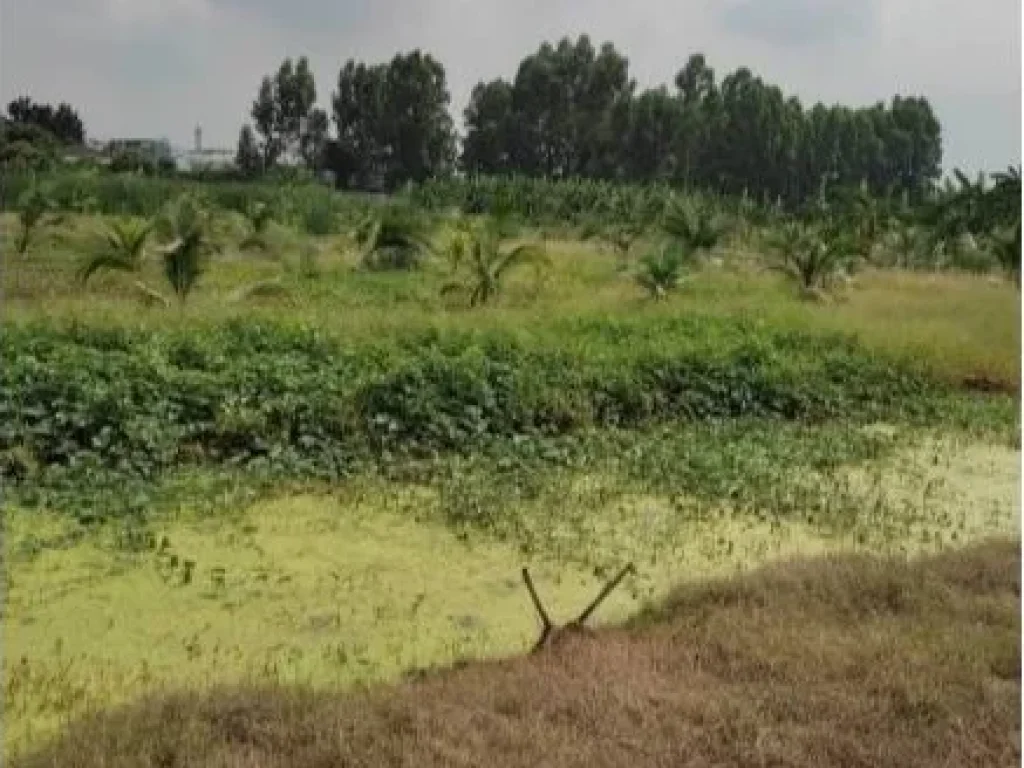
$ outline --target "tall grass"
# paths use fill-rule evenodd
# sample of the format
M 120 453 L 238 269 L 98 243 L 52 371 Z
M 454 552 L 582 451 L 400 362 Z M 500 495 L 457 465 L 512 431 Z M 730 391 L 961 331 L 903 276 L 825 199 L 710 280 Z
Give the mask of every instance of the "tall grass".
M 8 209 L 27 190 L 37 187 L 43 190 L 53 206 L 64 211 L 84 213 L 84 201 L 88 201 L 89 211 L 106 215 L 151 217 L 159 214 L 167 205 L 185 194 L 200 198 L 212 207 L 245 215 L 257 205 L 268 205 L 279 211 L 284 221 L 310 234 L 318 235 L 336 233 L 344 221 L 352 221 L 369 205 L 357 196 L 342 195 L 323 185 L 310 182 L 285 183 L 233 181 L 199 181 L 180 178 L 147 177 L 137 175 L 64 170 L 45 175 L 9 174 L 0 183 L 0 209 Z

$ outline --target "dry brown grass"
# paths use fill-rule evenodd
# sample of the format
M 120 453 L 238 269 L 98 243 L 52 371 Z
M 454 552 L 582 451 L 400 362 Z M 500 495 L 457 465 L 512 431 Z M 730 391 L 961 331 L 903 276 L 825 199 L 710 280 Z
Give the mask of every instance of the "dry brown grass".
M 465 666 L 365 692 L 326 694 L 293 689 L 229 690 L 163 697 L 81 722 L 47 751 L 16 761 L 18 766 L 303 766 L 842 766 L 1012 766 L 1020 762 L 1020 542 L 994 542 L 912 564 L 848 555 L 776 566 L 731 581 L 681 589 L 665 605 L 623 628 L 572 637 L 535 656 Z

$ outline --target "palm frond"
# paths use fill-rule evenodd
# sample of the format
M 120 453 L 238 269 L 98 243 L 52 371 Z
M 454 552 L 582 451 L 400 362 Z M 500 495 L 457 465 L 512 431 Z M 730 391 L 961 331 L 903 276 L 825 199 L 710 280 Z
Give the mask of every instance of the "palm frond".
M 229 303 L 239 303 L 256 299 L 282 299 L 290 302 L 292 292 L 282 283 L 281 278 L 274 278 L 260 281 L 241 286 L 228 296 Z
M 410 269 L 416 267 L 422 258 L 433 253 L 437 249 L 426 233 L 426 227 L 419 217 L 410 212 L 400 209 L 392 209 L 366 219 L 356 230 L 356 241 L 361 247 L 361 259 L 364 265 L 372 269 Z
M 682 278 L 682 273 L 686 258 L 683 246 L 677 242 L 664 246 L 659 250 L 650 252 L 641 258 L 639 264 L 639 270 L 634 276 L 635 281 L 648 292 L 652 298 L 659 299 L 677 287 Z
M 516 247 L 503 255 L 499 255 L 492 269 L 495 279 L 499 281 L 506 272 L 519 266 L 530 265 L 544 266 L 550 263 L 546 250 L 540 246 L 529 244 L 525 244 Z
M 164 265 L 164 274 L 172 288 L 181 301 L 185 300 L 204 271 L 207 257 L 219 249 L 210 236 L 210 217 L 196 200 L 187 197 L 179 200 L 158 224 L 164 238 L 171 241 L 160 249 Z
M 78 274 L 79 283 L 85 284 L 98 270 L 109 270 L 127 272 L 133 272 L 137 270 L 137 263 L 121 254 L 113 253 L 101 253 L 90 258 L 81 267 Z
M 722 228 L 720 223 L 710 210 L 675 197 L 666 209 L 662 223 L 662 230 L 691 253 L 712 250 L 721 239 Z

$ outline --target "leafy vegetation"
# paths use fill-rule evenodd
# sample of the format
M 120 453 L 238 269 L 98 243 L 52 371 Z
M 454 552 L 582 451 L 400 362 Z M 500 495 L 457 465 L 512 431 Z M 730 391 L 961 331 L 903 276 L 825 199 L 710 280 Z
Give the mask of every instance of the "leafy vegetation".
M 50 213 L 54 207 L 51 199 L 44 189 L 39 186 L 33 186 L 20 196 L 18 202 L 18 212 L 20 231 L 15 244 L 15 250 L 20 255 L 24 255 L 28 250 L 35 235 L 40 229 L 48 224 L 57 223 L 60 219 Z
M 269 204 L 262 202 L 254 202 L 247 207 L 246 215 L 251 231 L 239 245 L 241 250 L 254 249 L 266 251 L 269 247 L 266 237 L 269 226 L 273 221 L 275 214 L 273 209 Z
M 586 344 L 586 353 L 544 344 L 525 344 L 504 333 L 415 336 L 345 349 L 315 333 L 240 322 L 202 335 L 30 327 L 4 334 L 0 450 L 24 458 L 5 470 L 18 498 L 75 507 L 85 504 L 80 494 L 62 499 L 60 488 L 116 487 L 130 479 L 155 480 L 184 462 L 275 469 L 297 476 L 336 478 L 390 456 L 427 456 L 439 451 L 464 450 L 496 438 L 567 435 L 593 427 L 632 427 L 672 420 L 697 421 L 744 418 L 810 422 L 828 419 L 866 423 L 882 418 L 925 422 L 956 417 L 946 387 L 903 363 L 872 356 L 847 337 L 770 332 L 736 321 L 679 318 L 652 323 L 608 322 L 575 327 L 575 345 Z M 45 487 L 59 491 L 55 497 L 38 497 Z
M 165 276 L 170 286 L 180 301 L 184 302 L 199 278 L 205 270 L 208 257 L 219 249 L 211 238 L 210 214 L 198 201 L 189 197 L 182 197 L 159 221 L 157 226 L 159 234 L 164 238 L 165 244 L 161 249 Z
M 79 276 L 84 285 L 92 275 L 101 270 L 112 270 L 135 273 L 140 272 L 147 242 L 154 226 L 154 222 L 127 219 L 112 223 L 104 234 L 105 243 L 102 250 L 92 256 L 84 263 Z
M 804 225 L 800 223 L 792 223 L 782 227 L 769 243 L 776 253 L 776 260 L 771 266 L 789 277 L 798 285 L 803 296 L 809 298 L 820 298 L 833 287 L 838 278 L 853 268 L 854 258 L 849 240 L 841 234 L 818 227 Z
M 688 262 L 686 250 L 680 244 L 664 245 L 658 250 L 646 254 L 640 261 L 640 268 L 635 277 L 637 283 L 647 291 L 651 298 L 662 299 L 670 292 L 676 289 L 681 280 L 684 267 Z
M 421 217 L 412 209 L 401 206 L 389 206 L 367 215 L 355 231 L 355 240 L 360 249 L 362 264 L 372 270 L 407 270 L 416 268 L 423 258 L 434 250 L 428 239 L 426 227 Z
M 461 232 L 449 243 L 446 254 L 456 277 L 441 288 L 444 295 L 461 294 L 467 296 L 470 307 L 489 304 L 501 294 L 504 283 L 510 273 L 528 266 L 541 270 L 548 262 L 547 256 L 542 247 L 532 244 L 523 244 L 505 249 L 501 245 L 502 234 L 501 225 L 497 220 L 492 219 Z

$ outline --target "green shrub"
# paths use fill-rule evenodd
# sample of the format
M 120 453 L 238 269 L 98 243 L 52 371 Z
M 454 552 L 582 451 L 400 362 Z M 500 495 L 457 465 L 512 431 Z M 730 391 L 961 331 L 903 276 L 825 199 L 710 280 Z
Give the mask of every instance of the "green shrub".
M 340 346 L 313 331 L 239 322 L 201 333 L 11 326 L 0 339 L 0 454 L 24 457 L 0 466 L 34 467 L 31 483 L 20 469 L 2 479 L 22 501 L 79 509 L 94 489 L 145 488 L 177 469 L 194 465 L 282 473 L 292 477 L 336 478 L 365 463 L 389 463 L 395 457 L 467 450 L 496 439 L 568 435 L 587 428 L 627 428 L 674 421 L 707 422 L 752 418 L 792 422 L 869 423 L 876 420 L 930 422 L 943 419 L 949 392 L 909 365 L 870 355 L 849 337 L 770 331 L 742 322 L 704 318 L 669 318 L 628 321 L 579 321 L 560 329 L 573 343 L 563 345 L 556 337 L 529 339 L 495 331 L 487 333 L 427 332 L 353 348 Z M 128 493 L 117 504 L 133 505 Z

